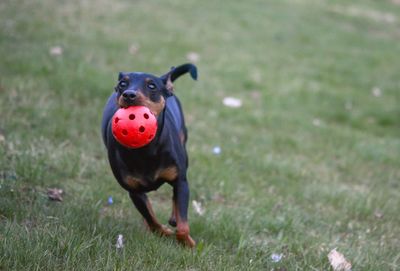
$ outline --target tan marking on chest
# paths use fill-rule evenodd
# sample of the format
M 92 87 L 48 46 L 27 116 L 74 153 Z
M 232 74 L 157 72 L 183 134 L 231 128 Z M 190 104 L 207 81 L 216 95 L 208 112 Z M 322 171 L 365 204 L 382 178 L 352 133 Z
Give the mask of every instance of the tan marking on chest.
M 131 188 L 133 189 L 137 189 L 142 186 L 142 181 L 138 178 L 136 178 L 131 176 L 127 176 L 124 180 L 125 184 L 126 184 Z
M 179 134 L 180 140 L 182 145 L 184 145 L 185 141 L 186 137 L 185 139 L 185 135 L 184 132 L 181 131 Z
M 175 181 L 178 176 L 178 171 L 176 167 L 175 166 L 171 166 L 166 168 L 158 170 L 156 173 L 155 177 L 156 181 L 158 179 L 162 179 L 168 181 Z

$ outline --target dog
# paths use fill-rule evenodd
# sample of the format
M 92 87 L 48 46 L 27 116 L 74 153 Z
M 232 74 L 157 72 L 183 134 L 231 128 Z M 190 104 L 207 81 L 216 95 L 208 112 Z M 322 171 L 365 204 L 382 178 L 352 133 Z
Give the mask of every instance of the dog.
M 109 162 L 114 176 L 121 186 L 128 191 L 132 202 L 143 217 L 147 226 L 152 232 L 168 237 L 174 233 L 170 228 L 160 223 L 156 218 L 146 193 L 156 190 L 164 183 L 170 184 L 173 188 L 172 207 L 172 213 L 168 222 L 171 226 L 176 227 L 176 240 L 185 246 L 192 248 L 196 245 L 190 234 L 190 230 L 188 222 L 189 188 L 187 179 L 188 159 L 186 144 L 188 136 L 181 104 L 174 94 L 173 82 L 181 76 L 187 73 L 191 75 L 192 79 L 197 80 L 197 68 L 192 64 L 185 64 L 180 66 L 171 68 L 169 72 L 159 77 L 151 74 L 138 72 L 126 73 L 119 72 L 118 82 L 115 88 L 115 92 L 110 96 L 104 108 L 101 128 L 103 141 L 107 150 Z M 146 146 L 135 149 L 125 147 L 116 140 L 112 133 L 112 117 L 118 109 L 137 105 L 147 106 L 157 119 L 157 132 L 153 140 Z

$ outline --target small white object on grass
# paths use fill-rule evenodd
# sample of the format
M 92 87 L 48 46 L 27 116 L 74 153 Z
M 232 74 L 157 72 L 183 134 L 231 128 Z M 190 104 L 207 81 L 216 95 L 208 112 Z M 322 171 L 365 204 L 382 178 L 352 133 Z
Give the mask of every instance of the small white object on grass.
M 273 253 L 271 256 L 271 258 L 272 262 L 277 263 L 281 261 L 283 256 L 282 252 L 281 254 Z
M 228 107 L 237 108 L 241 107 L 242 105 L 242 101 L 240 99 L 232 97 L 225 97 L 223 100 L 223 104 Z
M 53 46 L 55 47 L 51 47 L 49 51 L 50 53 L 50 55 L 55 56 L 61 56 L 63 53 L 63 48 L 59 46 Z
M 318 126 L 317 127 L 321 126 L 321 120 L 317 118 L 315 118 L 312 122 L 314 126 Z
M 118 249 L 122 249 L 124 247 L 124 243 L 123 236 L 122 234 L 119 234 L 117 238 L 116 247 Z
M 192 202 L 194 209 L 198 215 L 199 214 L 200 216 L 204 215 L 205 211 L 205 210 L 202 205 L 201 202 L 199 202 L 195 200 L 192 201 Z
M 382 96 L 382 90 L 380 88 L 376 87 L 375 86 L 372 90 L 372 92 L 373 96 L 378 97 Z
M 221 147 L 219 146 L 215 146 L 213 149 L 213 154 L 218 155 L 221 153 Z
M 335 248 L 328 254 L 328 258 L 331 265 L 334 271 L 351 271 L 352 266 L 350 262 L 346 260 L 346 259 L 343 254 L 342 254 L 335 249 L 337 248 Z
M 380 210 L 375 210 L 374 214 L 375 218 L 381 219 L 383 216 L 384 215 L 382 211 Z
M 128 50 L 131 55 L 135 55 L 138 51 L 139 49 L 139 45 L 137 44 L 131 44 L 129 48 L 129 50 Z
M 186 56 L 186 57 L 190 62 L 195 63 L 199 61 L 200 57 L 198 53 L 194 52 L 189 52 Z

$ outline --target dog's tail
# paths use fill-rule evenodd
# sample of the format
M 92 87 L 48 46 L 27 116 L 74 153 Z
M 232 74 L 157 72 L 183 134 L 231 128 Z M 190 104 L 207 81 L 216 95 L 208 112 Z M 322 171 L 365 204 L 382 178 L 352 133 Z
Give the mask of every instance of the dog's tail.
M 198 76 L 197 71 L 197 67 L 194 65 L 190 63 L 186 63 L 177 67 L 172 67 L 170 71 L 162 76 L 161 75 L 161 79 L 165 82 L 169 79 L 168 78 L 173 82 L 181 76 L 189 72 L 192 78 L 192 79 L 197 80 Z

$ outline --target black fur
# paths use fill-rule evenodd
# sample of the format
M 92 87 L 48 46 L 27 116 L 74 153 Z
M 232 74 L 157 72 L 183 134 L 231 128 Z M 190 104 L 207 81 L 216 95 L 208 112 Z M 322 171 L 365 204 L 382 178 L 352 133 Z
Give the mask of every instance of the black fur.
M 167 181 L 173 188 L 173 202 L 177 213 L 171 216 L 170 225 L 177 225 L 177 239 L 186 245 L 193 246 L 194 242 L 185 228 L 187 224 L 187 214 L 189 198 L 189 189 L 186 175 L 188 166 L 188 158 L 186 150 L 187 132 L 181 105 L 171 88 L 173 82 L 182 75 L 189 72 L 193 79 L 197 79 L 197 68 L 191 64 L 184 64 L 171 70 L 160 77 L 144 73 L 120 73 L 115 91 L 109 98 L 103 112 L 102 127 L 102 137 L 108 152 L 108 157 L 113 174 L 121 186 L 128 191 L 134 204 L 145 219 L 149 227 L 154 231 L 165 233 L 165 229 L 154 217 L 147 198 L 146 193 L 157 189 Z M 136 149 L 127 148 L 117 142 L 111 132 L 111 121 L 114 114 L 121 106 L 140 105 L 143 99 L 156 106 L 161 105 L 164 100 L 165 105 L 157 116 L 157 133 L 154 139 L 146 146 Z M 176 169 L 176 178 L 165 179 L 157 174 L 168 168 Z M 135 185 L 126 180 L 130 178 L 136 179 Z M 142 97 L 142 100 L 137 101 L 138 96 Z M 182 232 L 188 236 L 182 238 Z M 167 176 L 175 176 L 173 173 Z

